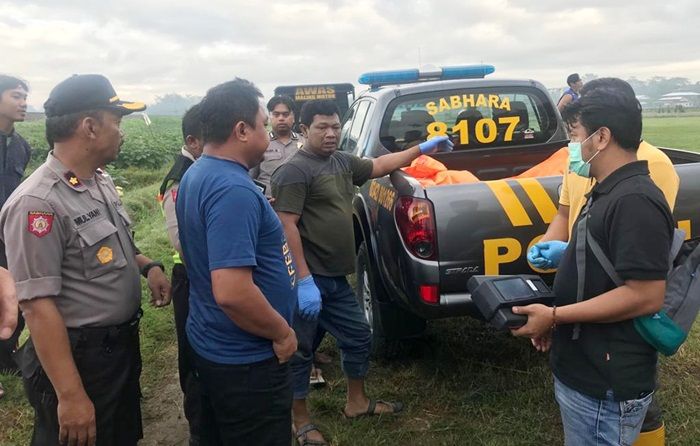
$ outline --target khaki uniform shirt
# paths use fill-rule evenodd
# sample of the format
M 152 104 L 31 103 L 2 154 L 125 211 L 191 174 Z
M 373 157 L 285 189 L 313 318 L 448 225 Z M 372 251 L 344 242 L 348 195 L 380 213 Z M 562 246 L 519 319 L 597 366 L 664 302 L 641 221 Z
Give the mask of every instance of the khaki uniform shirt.
M 179 186 L 179 182 L 174 182 L 166 191 L 163 196 L 162 205 L 169 239 L 171 244 L 179 255 L 182 251 L 180 246 L 178 226 L 175 207 L 178 190 Z M 195 162 L 193 155 L 183 147 L 181 150 L 181 154 Z
M 304 145 L 304 140 L 302 136 L 292 131 L 290 141 L 286 144 L 283 143 L 270 131 L 270 143 L 264 154 L 264 158 L 259 165 L 250 170 L 251 177 L 265 184 L 266 188 L 265 195 L 271 197 L 271 192 L 270 181 L 273 173 L 276 169 L 293 155 L 299 149 Z
M 89 180 L 79 179 L 50 153 L 46 160 L 10 197 L 0 213 L 0 232 L 6 246 L 9 269 L 16 281 L 17 297 L 20 302 L 48 296 L 53 299 L 67 327 L 109 326 L 123 323 L 134 317 L 140 305 L 141 295 L 139 271 L 135 260 L 136 250 L 130 228 L 131 222 L 119 198 L 111 179 L 97 173 Z

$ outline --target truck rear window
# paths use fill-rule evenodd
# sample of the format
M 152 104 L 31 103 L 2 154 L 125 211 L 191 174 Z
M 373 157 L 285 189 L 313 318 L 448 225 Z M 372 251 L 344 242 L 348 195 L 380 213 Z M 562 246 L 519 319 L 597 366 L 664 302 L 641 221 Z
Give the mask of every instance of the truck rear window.
M 388 107 L 383 118 L 380 134 L 380 140 L 389 151 L 399 151 L 412 146 L 436 135 L 449 135 L 455 144 L 455 150 L 463 150 L 496 146 L 510 146 L 536 144 L 548 141 L 557 129 L 556 115 L 548 98 L 538 90 L 521 87 L 512 88 L 487 88 L 438 91 L 398 97 Z

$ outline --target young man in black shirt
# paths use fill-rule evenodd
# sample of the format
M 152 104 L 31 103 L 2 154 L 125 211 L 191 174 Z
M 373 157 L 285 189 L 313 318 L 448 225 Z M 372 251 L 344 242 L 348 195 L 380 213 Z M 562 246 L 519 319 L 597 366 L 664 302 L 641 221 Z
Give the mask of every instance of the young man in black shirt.
M 555 395 L 561 411 L 566 445 L 631 445 L 638 435 L 655 387 L 656 351 L 635 331 L 633 318 L 658 312 L 663 304 L 669 252 L 673 233 L 673 217 L 663 195 L 650 179 L 647 162 L 637 160 L 636 153 L 641 138 L 642 120 L 640 103 L 619 88 L 612 87 L 593 90 L 565 108 L 562 114 L 570 129 L 570 170 L 580 175 L 595 178 L 597 183 L 589 195 L 589 208 L 581 212 L 572 231 L 572 238 L 560 261 L 554 285 L 555 306 L 533 305 L 513 309 L 518 313 L 528 315 L 528 323 L 513 334 L 530 337 L 537 350 L 551 350 L 550 361 L 555 378 Z M 625 283 L 617 288 L 596 259 L 587 243 L 579 243 L 578 227 L 584 219 L 590 232 Z M 585 251 L 585 270 L 581 290 L 578 289 L 577 245 Z
M 15 130 L 15 123 L 24 121 L 26 117 L 28 86 L 24 81 L 16 77 L 0 74 L 0 209 L 7 199 L 20 183 L 27 165 L 31 157 L 31 149 L 29 145 Z M 20 314 L 16 330 L 8 339 L 0 341 L 0 371 L 16 371 L 16 366 L 11 356 L 16 346 L 21 332 L 24 326 L 24 321 Z M 4 244 L 0 243 L 0 267 L 7 268 L 7 263 Z M 0 382 L 0 398 L 5 394 Z

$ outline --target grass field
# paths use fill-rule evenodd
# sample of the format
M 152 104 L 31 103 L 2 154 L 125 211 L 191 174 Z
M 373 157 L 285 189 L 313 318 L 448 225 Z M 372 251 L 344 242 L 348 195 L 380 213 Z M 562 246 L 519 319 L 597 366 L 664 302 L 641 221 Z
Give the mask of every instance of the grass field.
M 526 341 L 493 331 L 479 323 L 466 319 L 432 321 L 424 337 L 406 346 L 405 355 L 401 359 L 373 362 L 367 385 L 372 397 L 401 400 L 408 405 L 402 416 L 346 421 L 340 416 L 345 394 L 342 373 L 338 364 L 339 355 L 330 339 L 323 342 L 322 350 L 334 357 L 334 363 L 323 368 L 328 385 L 312 393 L 310 404 L 327 439 L 335 445 L 554 445 L 563 442 L 557 406 L 553 401 L 551 376 L 544 356 L 535 352 Z M 178 388 L 172 383 L 176 379 L 175 340 L 171 309 L 151 309 L 144 298 L 145 313 L 142 328 L 144 423 L 156 425 L 162 417 L 170 417 L 178 425 Z M 664 406 L 669 445 L 700 445 L 700 378 L 700 330 L 696 327 L 683 349 L 675 357 L 662 359 L 660 400 Z M 124 167 L 112 172 L 126 186 L 125 202 L 135 222 L 138 244 L 146 255 L 169 262 L 170 253 L 161 216 L 154 199 L 164 169 L 156 167 Z M 27 445 L 32 423 L 32 413 L 24 398 L 20 378 L 0 375 L 8 393 L 0 403 L 0 445 Z M 700 117 L 685 118 L 654 118 L 645 120 L 645 138 L 655 145 L 700 150 Z M 163 134 L 153 140 L 173 141 L 171 146 L 149 148 L 164 158 L 178 149 L 177 136 L 179 120 L 159 117 L 157 132 Z M 127 120 L 125 126 L 128 140 L 134 138 L 142 144 L 150 144 L 146 129 L 140 122 Z M 37 148 L 41 143 L 41 123 L 26 123 L 20 129 Z M 167 431 L 146 438 L 146 444 L 178 445 L 175 433 Z M 165 393 L 171 393 L 170 405 L 161 404 Z
M 643 124 L 643 138 L 656 146 L 684 149 L 696 151 L 700 151 L 700 116 L 695 116 L 691 117 L 667 117 L 645 118 Z

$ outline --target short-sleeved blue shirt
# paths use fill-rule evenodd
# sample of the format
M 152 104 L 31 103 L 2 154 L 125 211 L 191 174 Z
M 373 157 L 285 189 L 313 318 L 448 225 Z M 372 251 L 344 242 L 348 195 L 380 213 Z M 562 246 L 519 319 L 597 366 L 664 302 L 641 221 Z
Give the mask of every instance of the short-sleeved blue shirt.
M 186 172 L 180 183 L 176 205 L 180 241 L 190 281 L 189 314 L 186 326 L 187 335 L 194 350 L 205 359 L 221 364 L 247 364 L 270 358 L 274 355 L 271 341 L 242 330 L 225 314 L 215 301 L 212 290 L 211 270 L 252 266 L 254 281 L 273 308 L 291 324 L 296 304 L 296 270 L 280 221 L 265 197 L 251 180 L 247 168 L 236 162 L 204 155 Z M 236 293 L 235 287 L 228 292 Z

